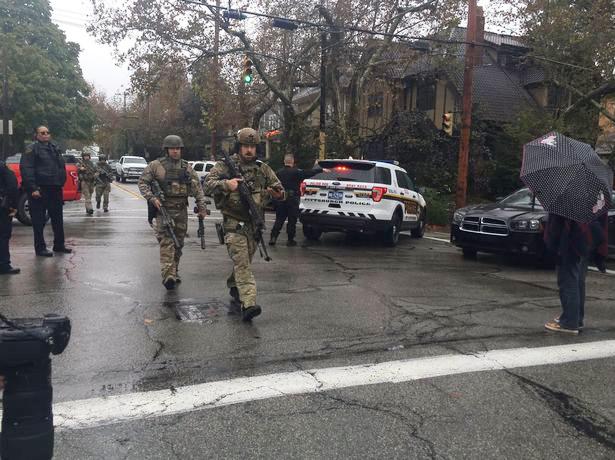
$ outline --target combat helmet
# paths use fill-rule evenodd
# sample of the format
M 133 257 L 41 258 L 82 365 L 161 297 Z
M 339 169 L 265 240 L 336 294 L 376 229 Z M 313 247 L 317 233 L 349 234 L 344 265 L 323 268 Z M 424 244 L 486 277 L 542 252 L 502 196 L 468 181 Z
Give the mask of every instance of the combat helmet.
M 176 135 L 169 135 L 164 138 L 162 146 L 163 149 L 174 148 L 182 148 L 185 146 L 181 137 Z
M 245 145 L 258 145 L 260 142 L 260 137 L 257 131 L 251 128 L 243 128 L 237 132 L 237 143 Z

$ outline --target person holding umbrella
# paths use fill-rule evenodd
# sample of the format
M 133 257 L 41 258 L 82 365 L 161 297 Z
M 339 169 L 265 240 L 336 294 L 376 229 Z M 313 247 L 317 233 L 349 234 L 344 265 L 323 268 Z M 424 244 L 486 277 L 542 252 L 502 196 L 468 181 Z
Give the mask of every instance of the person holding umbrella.
M 557 256 L 557 277 L 562 313 L 551 321 L 547 321 L 544 326 L 549 331 L 578 334 L 584 325 L 585 299 L 585 284 L 588 262 L 592 257 L 600 271 L 606 271 L 605 261 L 608 251 L 607 213 L 610 206 L 613 177 L 613 171 L 601 161 L 590 145 L 569 138 L 558 133 L 552 132 L 525 145 L 521 173 L 522 179 L 549 213 L 544 235 L 546 247 Z

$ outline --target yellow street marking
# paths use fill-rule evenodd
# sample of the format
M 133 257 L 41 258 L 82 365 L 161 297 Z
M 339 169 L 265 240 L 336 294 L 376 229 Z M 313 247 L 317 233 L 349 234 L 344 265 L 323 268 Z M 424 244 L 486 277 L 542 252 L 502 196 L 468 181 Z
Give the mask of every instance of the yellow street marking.
M 137 199 L 141 199 L 144 200 L 144 199 L 141 195 L 136 193 L 131 190 L 124 187 L 116 183 L 112 183 L 112 185 L 129 194 L 137 198 Z

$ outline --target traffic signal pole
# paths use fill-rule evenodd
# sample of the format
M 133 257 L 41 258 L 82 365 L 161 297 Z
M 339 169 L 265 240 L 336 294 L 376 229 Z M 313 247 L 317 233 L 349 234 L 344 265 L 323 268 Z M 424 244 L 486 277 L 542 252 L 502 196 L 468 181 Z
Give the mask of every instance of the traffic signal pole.
M 463 86 L 461 132 L 459 149 L 458 170 L 456 193 L 456 209 L 466 206 L 469 155 L 472 120 L 472 101 L 473 79 L 473 68 L 475 63 L 477 22 L 477 16 L 478 10 L 476 0 L 469 0 L 468 15 L 468 21 L 466 37 L 467 44 L 465 54 L 464 82 Z
M 5 160 L 10 154 L 9 122 L 9 113 L 8 74 L 8 65 L 4 61 L 2 91 L 2 121 L 3 125 L 2 128 L 2 153 L 0 157 L 0 160 Z
M 325 60 L 326 38 L 326 32 L 321 32 L 321 52 L 320 75 L 320 104 L 319 127 L 319 159 L 323 161 L 326 157 L 326 130 L 325 132 L 326 124 L 326 65 Z

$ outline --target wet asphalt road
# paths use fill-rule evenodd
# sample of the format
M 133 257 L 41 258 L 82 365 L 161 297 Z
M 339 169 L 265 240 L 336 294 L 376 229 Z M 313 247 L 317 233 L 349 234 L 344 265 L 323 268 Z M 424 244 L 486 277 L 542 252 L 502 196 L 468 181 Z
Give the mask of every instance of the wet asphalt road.
M 47 259 L 34 257 L 31 229 L 16 222 L 11 246 L 14 265 L 22 268 L 22 274 L 0 280 L 0 308 L 9 317 L 30 317 L 52 312 L 70 316 L 74 330 L 70 344 L 63 354 L 53 358 L 55 400 L 59 402 L 164 389 L 247 376 L 520 347 L 538 347 L 615 339 L 615 276 L 589 273 L 586 330 L 579 338 L 543 333 L 542 324 L 560 310 L 553 272 L 519 261 L 484 254 L 476 261 L 463 260 L 459 252 L 444 241 L 403 237 L 397 248 L 386 248 L 368 239 L 347 241 L 342 235 L 328 234 L 318 243 L 288 249 L 283 243 L 270 251 L 274 262 L 267 263 L 257 257 L 254 266 L 263 313 L 249 326 L 228 313 L 228 292 L 224 284 L 231 267 L 225 248 L 217 243 L 212 223 L 221 217 L 216 210 L 206 222 L 207 250 L 201 251 L 196 235 L 196 219 L 192 219 L 180 270 L 183 282 L 176 291 L 168 293 L 161 284 L 156 240 L 146 221 L 146 210 L 134 183 L 114 185 L 110 213 L 86 217 L 81 203 L 65 204 L 66 244 L 74 248 L 74 254 Z M 615 358 L 437 377 L 410 382 L 360 386 L 313 394 L 283 397 L 81 429 L 56 431 L 56 458 L 344 458 L 615 458 L 615 394 L 612 390 Z M 202 321 L 190 322 L 178 318 L 198 313 Z M 447 240 L 447 235 L 427 235 Z

